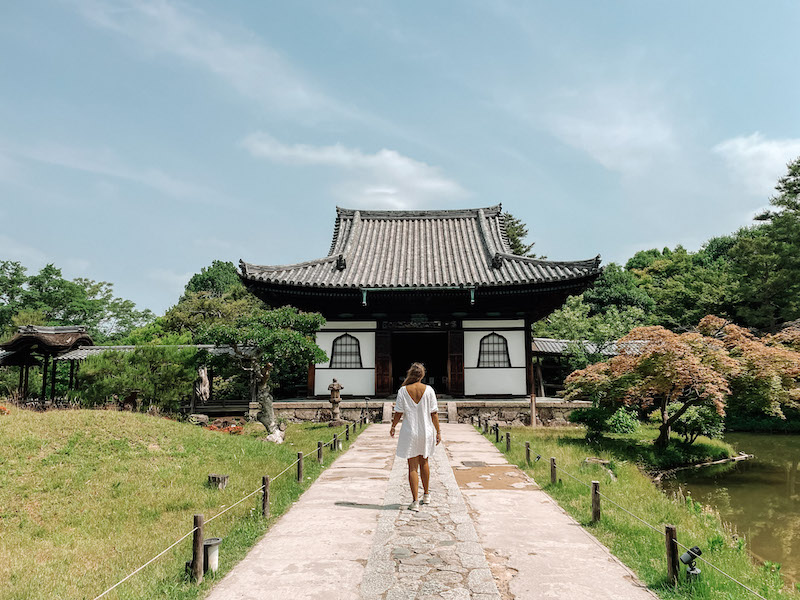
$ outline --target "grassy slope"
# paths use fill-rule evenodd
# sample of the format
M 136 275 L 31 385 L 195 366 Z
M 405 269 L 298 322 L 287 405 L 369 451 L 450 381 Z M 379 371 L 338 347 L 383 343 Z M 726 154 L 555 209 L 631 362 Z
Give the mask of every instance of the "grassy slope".
M 289 426 L 285 444 L 278 446 L 261 441 L 263 426 L 250 426 L 239 436 L 206 431 L 198 427 L 138 414 L 101 411 L 59 411 L 36 413 L 11 408 L 11 415 L 0 416 L 0 552 L 0 600 L 27 600 L 36 598 L 91 599 L 192 529 L 192 514 L 201 512 L 208 519 L 261 485 L 262 475 L 274 476 L 296 460 L 297 451 L 315 451 L 317 440 L 327 441 L 340 430 L 317 424 Z M 220 578 L 321 472 L 315 456 L 305 462 L 305 482 L 296 483 L 294 468 L 271 484 L 272 519 L 260 518 L 260 494 L 255 495 L 205 527 L 205 537 L 225 537 L 220 556 Z M 201 591 L 184 581 L 184 562 L 191 558 L 191 537 L 111 593 L 106 598 L 197 598 Z M 230 474 L 228 487 L 222 492 L 205 485 L 209 472 Z M 325 461 L 328 465 L 337 454 L 325 449 Z
M 687 546 L 700 545 L 704 558 L 751 587 L 767 598 L 800 598 L 788 585 L 784 588 L 779 574 L 754 564 L 747 552 L 745 543 L 736 539 L 723 525 L 716 514 L 689 500 L 667 498 L 630 458 L 638 453 L 648 457 L 648 451 L 639 449 L 641 438 L 656 437 L 648 428 L 633 437 L 618 436 L 609 444 L 613 450 L 603 449 L 603 443 L 590 445 L 585 442 L 582 430 L 573 428 L 554 429 L 501 428 L 501 441 L 496 446 L 505 452 L 504 432 L 511 431 L 512 444 L 508 460 L 526 470 L 574 518 L 590 531 L 664 599 L 728 600 L 757 598 L 701 562 L 697 565 L 703 570 L 700 582 L 686 585 L 683 574 L 677 590 L 667 583 L 664 535 L 650 529 L 605 500 L 601 500 L 602 517 L 598 524 L 590 524 L 591 505 L 589 489 L 559 471 L 560 484 L 550 485 L 550 456 L 556 457 L 557 465 L 584 482 L 600 481 L 600 491 L 662 532 L 666 523 L 677 525 L 678 541 Z M 584 464 L 584 459 L 591 456 L 608 459 L 618 481 L 613 481 L 607 470 L 596 464 Z M 530 441 L 533 458 L 539 453 L 542 459 L 529 467 L 525 462 L 524 441 Z M 704 443 L 724 449 L 721 443 L 701 438 Z M 494 442 L 494 434 L 488 438 Z

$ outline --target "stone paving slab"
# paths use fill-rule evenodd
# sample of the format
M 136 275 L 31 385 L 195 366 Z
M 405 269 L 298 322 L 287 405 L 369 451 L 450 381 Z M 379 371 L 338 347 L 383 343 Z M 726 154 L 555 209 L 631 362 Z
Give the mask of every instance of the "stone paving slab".
M 388 428 L 372 425 L 362 432 L 347 451 L 329 466 L 291 508 L 278 520 L 240 563 L 206 596 L 207 600 L 249 600 L 286 599 L 354 600 L 359 598 L 359 589 L 380 513 L 385 511 L 379 500 L 384 496 L 394 458 L 394 444 L 388 442 Z
M 510 482 L 507 486 L 488 486 L 480 488 L 465 485 L 462 490 L 478 535 L 504 599 L 527 600 L 532 599 L 591 600 L 652 600 L 658 597 L 643 585 L 632 572 L 610 553 L 600 542 L 584 529 L 537 486 L 515 486 Z M 443 436 L 451 463 L 459 466 L 459 478 L 469 482 L 462 461 L 482 461 L 491 465 L 506 464 L 510 472 L 518 471 L 521 477 L 526 477 L 516 466 L 508 464 L 501 452 L 470 425 L 460 424 L 443 428 Z

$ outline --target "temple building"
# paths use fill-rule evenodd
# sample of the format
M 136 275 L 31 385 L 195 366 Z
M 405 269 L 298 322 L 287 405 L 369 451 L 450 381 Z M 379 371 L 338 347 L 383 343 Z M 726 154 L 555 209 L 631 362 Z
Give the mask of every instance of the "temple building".
M 379 398 L 394 395 L 412 361 L 424 362 L 427 369 L 427 382 L 443 397 L 507 398 L 529 396 L 535 391 L 530 324 L 562 306 L 567 296 L 582 293 L 600 273 L 600 258 L 565 262 L 524 257 L 512 254 L 501 205 L 478 209 L 415 211 L 370 211 L 338 208 L 331 247 L 326 257 L 290 265 L 262 266 L 240 261 L 241 278 L 250 290 L 272 306 L 290 305 L 323 314 L 328 322 L 317 335 L 317 343 L 330 359 L 309 369 L 308 397 L 328 396 L 328 386 L 334 376 L 345 386 L 341 395 Z

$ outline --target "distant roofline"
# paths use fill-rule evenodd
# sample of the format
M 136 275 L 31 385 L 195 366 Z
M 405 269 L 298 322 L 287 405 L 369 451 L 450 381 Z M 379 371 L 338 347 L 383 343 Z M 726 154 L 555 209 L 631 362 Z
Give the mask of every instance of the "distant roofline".
M 419 219 L 430 218 L 453 218 L 476 217 L 481 210 L 489 217 L 496 216 L 502 212 L 502 203 L 487 207 L 482 207 L 467 209 L 447 209 L 425 210 L 375 210 L 353 209 L 336 206 L 337 217 L 349 218 L 358 213 L 362 219 L 367 218 L 396 219 L 404 219 L 415 218 Z

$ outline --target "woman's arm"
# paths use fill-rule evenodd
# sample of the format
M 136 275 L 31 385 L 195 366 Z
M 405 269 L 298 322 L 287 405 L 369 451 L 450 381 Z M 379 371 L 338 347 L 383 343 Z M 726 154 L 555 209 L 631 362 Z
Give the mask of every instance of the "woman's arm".
M 390 437 L 394 437 L 396 425 L 400 422 L 403 413 L 401 412 L 394 412 L 390 430 Z
M 436 442 L 437 446 L 440 443 L 441 439 L 440 425 L 439 422 L 438 412 L 431 412 L 431 418 L 433 423 L 436 430 Z

